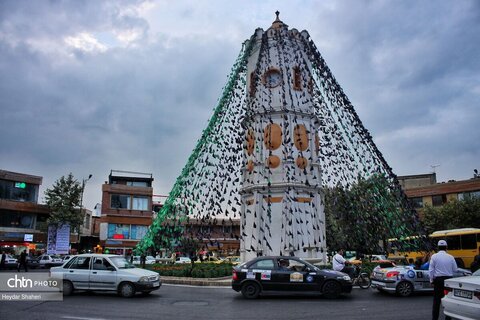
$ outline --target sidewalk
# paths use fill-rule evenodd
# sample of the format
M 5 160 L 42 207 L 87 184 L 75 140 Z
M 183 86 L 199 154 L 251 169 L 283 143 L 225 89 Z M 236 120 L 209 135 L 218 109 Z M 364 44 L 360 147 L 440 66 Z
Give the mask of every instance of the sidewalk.
M 214 286 L 231 287 L 232 277 L 230 276 L 219 278 L 198 278 L 184 277 L 180 277 L 160 276 L 162 284 L 178 284 L 198 286 Z

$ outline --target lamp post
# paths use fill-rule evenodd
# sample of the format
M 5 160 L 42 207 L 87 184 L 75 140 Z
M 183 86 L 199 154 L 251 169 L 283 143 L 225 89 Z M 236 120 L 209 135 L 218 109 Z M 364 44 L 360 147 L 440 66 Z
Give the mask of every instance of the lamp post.
M 84 213 L 83 212 L 83 198 L 85 186 L 87 182 L 91 179 L 93 175 L 91 174 L 89 174 L 88 178 L 82 180 L 81 196 L 80 199 L 80 214 Z M 79 224 L 77 231 L 78 236 L 77 243 L 77 253 L 79 253 L 80 249 L 80 241 L 81 237 L 80 232 L 80 226 Z

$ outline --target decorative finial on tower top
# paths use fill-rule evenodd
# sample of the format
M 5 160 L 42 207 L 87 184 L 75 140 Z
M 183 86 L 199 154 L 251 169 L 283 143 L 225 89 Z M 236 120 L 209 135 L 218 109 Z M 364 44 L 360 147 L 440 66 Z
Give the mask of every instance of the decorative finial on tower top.
M 280 11 L 279 13 L 278 9 L 275 13 L 276 15 L 276 19 L 272 24 L 271 28 L 278 29 L 284 26 L 286 26 L 279 18 Z

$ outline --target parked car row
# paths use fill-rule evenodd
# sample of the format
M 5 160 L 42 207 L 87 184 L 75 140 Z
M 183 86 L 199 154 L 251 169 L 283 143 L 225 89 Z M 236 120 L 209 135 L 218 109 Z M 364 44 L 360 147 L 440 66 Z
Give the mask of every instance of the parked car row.
M 26 259 L 27 264 L 27 268 L 35 269 L 38 268 L 49 268 L 55 266 L 59 266 L 70 259 L 72 257 L 71 255 L 61 256 L 55 255 L 43 254 L 43 255 L 36 257 L 27 256 Z M 16 269 L 19 263 L 18 259 L 6 253 L 6 260 L 5 267 L 8 269 Z

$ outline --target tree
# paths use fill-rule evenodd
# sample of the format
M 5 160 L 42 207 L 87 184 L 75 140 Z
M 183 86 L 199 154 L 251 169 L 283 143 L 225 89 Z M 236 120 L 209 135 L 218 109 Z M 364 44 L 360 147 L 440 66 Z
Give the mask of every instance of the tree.
M 384 249 L 379 244 L 390 238 L 399 238 L 403 236 L 409 236 L 418 234 L 417 225 L 415 225 L 415 213 L 411 211 L 402 202 L 402 196 L 387 178 L 379 173 L 366 179 L 359 177 L 356 183 L 347 188 L 342 186 L 324 189 L 327 243 L 331 249 L 345 248 L 363 253 L 377 253 Z
M 480 228 L 480 197 L 468 197 L 463 200 L 455 200 L 447 202 L 444 206 L 438 207 L 426 206 L 424 210 L 424 223 L 428 233 L 429 234 L 435 231 L 469 227 L 474 228 Z
M 71 172 L 67 177 L 63 176 L 54 183 L 53 186 L 45 191 L 46 204 L 49 208 L 51 213 L 48 219 L 49 224 L 61 225 L 68 224 L 71 226 L 71 230 L 78 230 L 83 223 L 84 219 L 84 212 L 79 209 L 82 193 L 82 185 L 74 178 Z

